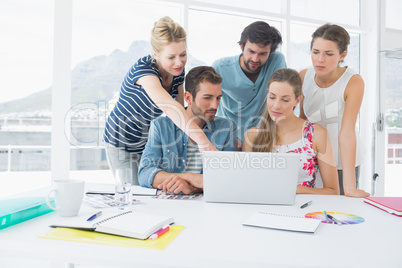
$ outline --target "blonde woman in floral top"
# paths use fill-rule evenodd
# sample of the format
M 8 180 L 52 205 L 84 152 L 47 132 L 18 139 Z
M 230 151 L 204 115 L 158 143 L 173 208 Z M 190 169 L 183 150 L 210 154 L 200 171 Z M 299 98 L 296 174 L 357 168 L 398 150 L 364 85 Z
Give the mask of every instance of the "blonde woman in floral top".
M 266 110 L 258 127 L 252 128 L 247 131 L 244 138 L 243 151 L 264 152 L 293 153 L 300 153 L 299 176 L 297 190 L 297 194 L 339 194 L 338 174 L 336 168 L 332 146 L 326 129 L 319 125 L 308 122 L 294 115 L 293 110 L 300 103 L 302 82 L 297 71 L 290 69 L 280 69 L 275 72 L 268 83 L 268 94 Z M 323 183 L 323 188 L 315 188 L 316 173 L 319 169 Z

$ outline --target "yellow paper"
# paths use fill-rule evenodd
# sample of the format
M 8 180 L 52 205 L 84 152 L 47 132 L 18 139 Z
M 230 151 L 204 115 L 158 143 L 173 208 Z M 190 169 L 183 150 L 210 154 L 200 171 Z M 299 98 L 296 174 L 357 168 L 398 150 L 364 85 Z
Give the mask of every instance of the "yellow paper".
M 109 245 L 140 248 L 147 249 L 162 250 L 186 227 L 173 225 L 168 232 L 154 240 L 150 240 L 148 239 L 144 240 L 125 237 L 107 234 L 92 231 L 78 230 L 80 229 L 62 228 L 58 227 L 51 230 L 45 234 L 40 236 L 41 238 L 58 239 L 62 240 L 82 242 Z

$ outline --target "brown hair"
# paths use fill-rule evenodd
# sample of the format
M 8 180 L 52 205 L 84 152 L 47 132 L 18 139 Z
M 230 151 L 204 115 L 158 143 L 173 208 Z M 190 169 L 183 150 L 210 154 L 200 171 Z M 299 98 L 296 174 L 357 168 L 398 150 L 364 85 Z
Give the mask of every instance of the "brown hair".
M 319 27 L 312 35 L 312 39 L 310 47 L 310 51 L 312 49 L 313 45 L 314 42 L 316 38 L 322 38 L 326 40 L 332 41 L 336 43 L 340 54 L 347 50 L 348 46 L 350 43 L 350 37 L 347 31 L 342 27 L 338 25 L 332 24 L 327 23 Z
M 275 28 L 271 26 L 267 23 L 263 21 L 257 21 L 252 23 L 245 28 L 241 34 L 241 38 L 238 44 L 244 47 L 247 41 L 257 44 L 262 44 L 265 46 L 271 44 L 271 54 L 277 49 L 278 45 L 282 43 L 282 38 L 280 32 Z
M 266 108 L 259 126 L 259 131 L 253 143 L 252 150 L 255 152 L 273 152 L 275 148 L 278 139 L 277 135 L 276 122 L 272 120 L 270 116 L 267 108 Z M 292 69 L 288 68 L 283 68 L 285 69 L 280 69 L 273 73 L 268 83 L 268 93 L 269 91 L 269 86 L 274 82 L 285 82 L 292 86 L 296 99 L 302 94 L 302 82 L 300 76 L 298 72 Z
M 223 83 L 222 82 L 222 78 L 219 74 L 213 67 L 207 66 L 199 66 L 191 69 L 187 74 L 185 78 L 185 90 L 191 93 L 193 98 L 195 98 L 197 93 L 199 90 L 199 84 L 204 83 L 202 82 L 207 82 L 211 83 L 215 85 Z
M 173 42 L 177 42 L 186 41 L 186 33 L 183 27 L 176 23 L 169 17 L 165 16 L 160 19 L 154 23 L 154 27 L 151 33 L 151 40 L 150 40 L 153 51 L 157 53 L 160 53 L 163 47 Z

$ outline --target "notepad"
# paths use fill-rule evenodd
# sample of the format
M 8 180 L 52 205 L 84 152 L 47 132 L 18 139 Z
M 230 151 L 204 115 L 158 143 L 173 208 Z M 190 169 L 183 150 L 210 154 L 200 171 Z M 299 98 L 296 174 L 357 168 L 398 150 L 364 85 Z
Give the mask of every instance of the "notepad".
M 402 217 L 402 197 L 364 197 L 364 202 L 376 207 L 387 212 L 397 216 Z
M 322 220 L 316 219 L 307 218 L 299 216 L 284 215 L 272 213 L 262 212 L 257 212 L 247 219 L 242 225 L 267 228 L 284 230 L 302 232 L 314 233 L 320 224 Z
M 132 187 L 132 192 L 133 196 L 153 196 L 157 195 L 158 189 L 152 188 L 147 188 L 135 185 L 133 186 Z M 115 192 L 114 185 L 113 185 L 106 184 L 101 187 L 103 189 L 90 190 L 85 193 L 87 194 L 91 194 L 110 195 L 114 195 Z
M 171 217 L 158 215 L 141 213 L 129 210 L 124 212 L 119 212 L 112 208 L 111 210 L 103 212 L 101 216 L 92 221 L 88 222 L 87 219 L 92 215 L 87 215 L 83 217 L 68 218 L 59 223 L 53 224 L 50 227 L 61 227 L 88 230 L 97 232 L 110 234 L 140 239 L 146 239 L 167 224 L 171 224 L 175 221 Z

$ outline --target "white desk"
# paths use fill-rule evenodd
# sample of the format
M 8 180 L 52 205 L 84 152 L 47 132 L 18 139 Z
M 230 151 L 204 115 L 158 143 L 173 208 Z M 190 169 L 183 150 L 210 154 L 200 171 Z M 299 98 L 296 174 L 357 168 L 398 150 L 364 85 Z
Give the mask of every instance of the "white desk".
M 166 249 L 162 251 L 110 246 L 39 238 L 37 236 L 46 233 L 49 229 L 48 225 L 58 219 L 57 213 L 51 213 L 10 227 L 0 231 L 0 267 L 3 259 L 30 260 L 34 262 L 48 263 L 50 267 L 67 267 L 63 264 L 79 264 L 78 267 L 239 267 L 389 267 L 402 267 L 402 218 L 396 217 L 364 203 L 362 199 L 350 198 L 342 196 L 329 196 L 297 195 L 295 206 L 276 206 L 206 203 L 202 199 L 194 200 L 165 200 L 141 197 L 141 204 L 134 204 L 134 210 L 151 212 L 157 214 L 167 214 L 173 216 L 177 225 L 182 225 L 186 227 L 171 243 Z M 366 221 L 361 224 L 336 226 L 338 225 L 321 224 L 315 234 L 292 232 L 241 226 L 244 219 L 258 211 L 274 212 L 292 215 L 302 215 L 311 212 L 324 210 L 350 213 L 363 217 Z M 87 214 L 99 210 L 83 206 L 79 212 Z M 313 205 L 301 210 L 300 205 L 313 199 Z M 42 189 L 39 193 L 45 193 L 48 189 Z

